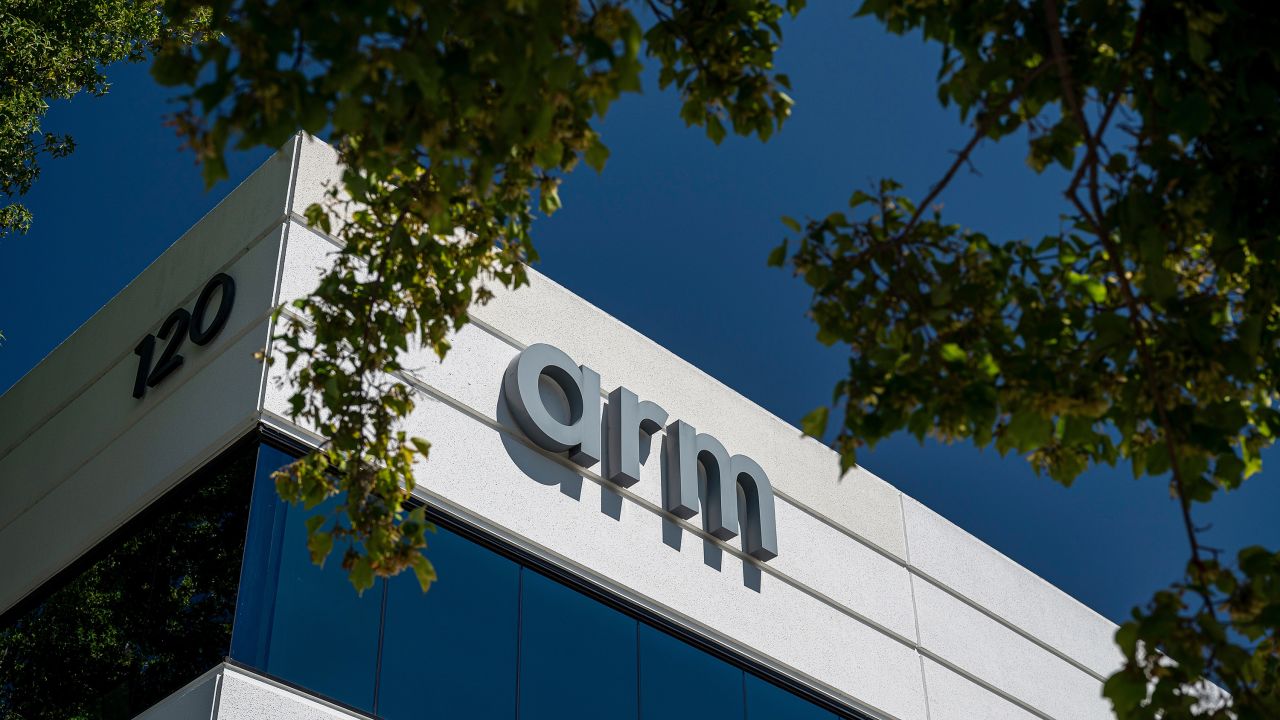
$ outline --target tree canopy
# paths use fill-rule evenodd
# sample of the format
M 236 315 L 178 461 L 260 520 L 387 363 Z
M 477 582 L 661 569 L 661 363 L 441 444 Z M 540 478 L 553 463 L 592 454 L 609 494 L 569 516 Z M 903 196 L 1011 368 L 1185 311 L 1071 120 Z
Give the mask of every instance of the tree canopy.
M 859 449 L 900 431 L 1018 452 L 1055 481 L 1068 484 L 1090 465 L 1126 463 L 1136 476 L 1166 478 L 1185 525 L 1189 559 L 1185 580 L 1156 594 L 1116 636 L 1127 662 L 1104 688 L 1121 718 L 1280 717 L 1280 553 L 1253 546 L 1228 559 L 1202 543 L 1193 510 L 1260 471 L 1260 453 L 1280 428 L 1276 406 L 1280 217 L 1273 202 L 1280 53 L 1270 41 L 1280 22 L 1263 2 L 1071 0 L 941 3 L 930 0 L 865 0 L 859 10 L 898 34 L 919 33 L 942 50 L 937 93 L 973 133 L 923 198 L 911 198 L 892 178 L 852 192 L 848 205 L 818 220 L 783 219 L 792 234 L 767 260 L 793 269 L 814 290 L 811 311 L 821 341 L 849 347 L 848 376 L 836 386 L 832 404 L 806 416 L 803 430 L 821 438 L 835 419 L 834 446 L 850 467 Z M 348 170 L 327 201 L 307 209 L 309 222 L 343 243 L 335 265 L 313 295 L 282 311 L 281 340 L 296 386 L 294 417 L 322 429 L 329 443 L 276 477 L 283 498 L 312 505 L 345 491 L 337 517 L 310 526 L 309 547 L 320 562 L 337 546 L 355 587 L 412 567 L 425 589 L 433 579 L 421 510 L 405 511 L 415 457 L 429 452 L 429 443 L 396 430 L 413 399 L 390 375 L 410 342 L 420 341 L 443 357 L 450 337 L 495 283 L 516 287 L 535 256 L 533 217 L 560 209 L 557 185 L 581 162 L 601 170 L 609 152 L 594 128 L 620 94 L 639 91 L 642 65 L 656 63 L 660 84 L 682 95 L 681 117 L 717 143 L 730 132 L 766 140 L 781 128 L 791 109 L 787 77 L 773 66 L 786 17 L 802 10 L 801 1 L 357 0 L 350 2 L 83 2 L 18 3 L 0 14 L 5 76 L 0 155 L 6 197 L 18 198 L 38 176 L 37 155 L 66 153 L 70 141 L 39 134 L 46 99 L 106 89 L 101 65 L 154 52 L 153 76 L 185 90 L 186 105 L 172 120 L 213 181 L 225 175 L 225 150 L 279 144 L 299 129 L 328 136 Z M 946 221 L 937 202 L 984 143 L 1025 142 L 1032 169 L 1065 168 L 1070 211 L 1061 233 L 1043 238 L 996 237 Z M 1188 690 L 1207 677 L 1231 692 L 1230 708 Z M 1 229 L 23 229 L 30 217 L 11 203 Z

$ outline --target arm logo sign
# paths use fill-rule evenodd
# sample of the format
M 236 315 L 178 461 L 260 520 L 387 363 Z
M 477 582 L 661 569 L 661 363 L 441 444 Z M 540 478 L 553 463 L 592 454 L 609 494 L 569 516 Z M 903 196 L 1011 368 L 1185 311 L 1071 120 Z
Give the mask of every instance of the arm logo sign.
M 680 420 L 669 422 L 668 412 L 652 401 L 641 401 L 634 393 L 620 386 L 609 393 L 607 408 L 607 453 L 602 453 L 600 425 L 602 421 L 600 375 L 587 367 L 576 365 L 567 354 L 548 344 L 533 344 L 521 352 L 508 366 L 503 379 L 504 396 L 517 424 L 532 442 L 547 451 L 567 453 L 569 461 L 586 468 L 606 459 L 602 474 L 608 481 L 625 488 L 637 483 L 640 476 L 640 433 L 651 435 L 665 428 L 665 465 L 662 469 L 664 510 L 686 521 L 705 509 L 706 530 L 721 540 L 730 540 L 742 533 L 744 552 L 764 562 L 778 556 L 773 490 L 762 467 L 746 455 L 731 455 L 717 439 Z M 544 376 L 562 391 L 569 407 L 568 421 L 556 417 L 546 404 L 539 386 Z M 739 528 L 739 488 L 745 503 L 743 527 Z M 700 497 L 699 464 L 706 475 L 705 495 Z

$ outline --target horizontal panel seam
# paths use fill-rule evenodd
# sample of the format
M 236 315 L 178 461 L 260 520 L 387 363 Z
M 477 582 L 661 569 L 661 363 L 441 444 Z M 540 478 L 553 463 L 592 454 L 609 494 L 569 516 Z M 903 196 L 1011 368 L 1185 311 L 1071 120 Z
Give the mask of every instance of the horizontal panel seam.
M 93 538 L 82 548 L 58 567 L 36 579 L 17 597 L 0 607 L 0 613 L 21 602 L 64 568 L 73 563 L 150 505 L 161 498 L 164 494 L 244 436 L 256 424 L 256 413 L 251 412 L 241 417 L 231 424 L 230 428 L 207 446 L 204 452 L 180 464 L 176 470 L 168 474 L 154 487 L 164 488 L 141 505 L 125 511 L 124 516 L 103 532 Z M 16 517 L 15 521 L 32 510 L 33 505 Z M 0 536 L 8 529 L 0 527 Z M 91 460 L 101 453 L 95 453 Z M 75 472 L 84 467 L 83 463 Z
M 807 683 L 834 689 L 827 683 L 795 669 L 754 648 L 707 627 L 702 623 L 606 576 L 487 518 L 421 485 L 415 488 L 415 493 L 432 503 L 462 517 L 467 521 L 506 539 L 533 550 L 546 559 L 575 574 L 586 574 L 592 581 L 624 596 L 640 600 L 645 605 L 701 633 L 757 658 L 767 659 L 767 664 L 785 669 Z M 824 595 L 781 573 L 764 568 L 773 576 L 847 616 L 880 632 L 954 672 L 973 684 L 1010 702 L 1044 720 L 1055 720 L 1055 718 L 925 647 L 893 633 L 857 613 L 836 603 Z M 295 434 L 311 438 L 311 442 L 319 442 L 319 436 L 296 428 L 296 424 L 272 411 L 264 411 L 278 422 L 283 422 L 295 429 Z M 888 718 L 896 717 L 838 690 L 840 696 L 853 701 L 860 708 Z M 498 432 L 502 432 L 527 445 L 524 439 L 510 434 L 500 426 L 474 418 Z M 627 495 L 629 500 L 649 511 L 649 502 Z M 682 523 L 681 525 L 702 538 L 716 539 Z M 722 548 L 738 557 L 743 556 L 730 547 Z M 441 403 L 454 407 L 443 398 L 438 398 Z M 587 475 L 588 479 L 599 484 L 603 483 Z
M 663 511 L 649 501 L 607 481 L 592 471 L 576 465 L 564 458 L 534 445 L 521 435 L 461 401 L 434 387 L 407 371 L 392 373 L 416 388 L 486 425 L 515 439 L 544 456 L 644 506 L 651 511 L 691 529 L 702 537 L 711 540 L 733 554 L 760 567 L 798 587 L 804 585 L 792 577 L 758 562 L 738 549 L 726 544 L 702 530 Z M 1065 661 L 1099 681 L 1104 681 L 1105 677 L 1059 649 L 1040 639 L 955 589 L 943 583 L 912 564 L 890 557 L 898 565 L 926 580 L 1049 653 Z M 820 591 L 809 588 L 806 592 L 837 607 L 844 608 Z M 889 629 L 886 634 L 914 647 L 917 643 Z M 912 591 L 913 615 L 918 627 L 918 613 L 914 612 L 914 591 Z M 794 506 L 800 507 L 790 498 L 774 491 Z
M 919 568 L 913 565 L 908 567 L 911 573 L 935 586 L 942 591 L 1046 651 L 1059 658 L 1098 681 L 1104 683 L 1107 677 L 1043 640 L 1016 625 Z
M 987 690 L 1026 711 L 1044 720 L 1056 720 L 1055 717 L 1006 691 L 999 688 L 968 671 L 938 654 L 921 646 L 919 651 L 922 656 L 926 657 L 971 682 Z
M 901 566 L 905 567 L 906 563 L 903 558 L 829 517 L 805 503 L 798 500 L 786 490 L 774 487 L 774 495 L 785 499 L 793 506 L 846 536 L 852 539 Z M 523 345 L 513 338 L 483 321 L 471 317 L 470 322 L 500 340 L 510 345 L 517 350 L 526 349 Z M 609 393 L 602 389 L 601 396 L 606 399 Z
M 668 514 L 646 500 L 601 478 L 592 471 L 573 464 L 563 457 L 553 454 L 533 445 L 521 434 L 511 432 L 509 428 L 461 401 L 406 370 L 392 374 L 440 401 L 494 429 L 516 439 L 525 445 L 563 466 L 582 473 L 595 482 L 637 502 L 662 516 L 690 528 L 701 537 L 709 539 L 741 559 L 756 562 L 751 557 L 714 537 Z M 844 536 L 849 537 L 873 550 L 877 550 L 883 556 L 921 578 L 927 580 L 952 596 L 1008 629 L 1026 639 L 1031 643 L 1097 680 L 1106 680 L 1106 676 L 1099 673 L 1063 651 L 1001 616 L 981 605 L 976 601 L 930 575 L 910 562 L 902 560 L 885 552 L 865 539 L 859 537 L 829 520 L 810 511 L 805 513 L 840 531 Z M 881 626 L 873 620 L 863 618 L 855 611 L 851 611 L 823 593 L 805 585 L 778 570 L 774 570 L 765 565 L 757 564 L 776 577 L 782 579 L 818 599 L 851 614 L 856 618 L 881 630 L 895 639 L 912 647 L 918 647 L 919 643 Z M 784 493 L 775 489 L 773 494 L 781 497 L 793 506 L 802 511 L 809 510 L 801 503 L 797 502 Z M 494 336 L 508 343 L 515 342 L 484 324 L 472 319 L 471 322 L 476 324 L 487 332 L 493 332 Z M 916 624 L 916 637 L 919 637 L 919 612 L 915 609 L 914 587 L 913 590 L 913 618 Z M 304 324 L 309 324 L 306 319 L 292 311 L 285 310 L 284 314 Z
M 887 628 L 787 575 L 766 566 L 762 570 L 820 602 L 945 666 L 974 684 L 993 693 L 1046 720 L 1055 719 L 980 677 L 956 665 L 924 646 Z M 501 425 L 438 391 L 422 387 L 414 379 L 401 377 L 403 381 L 427 395 L 498 432 L 505 434 L 560 465 L 574 470 L 590 481 L 614 491 L 646 510 L 672 520 L 701 539 L 711 540 L 725 551 L 745 561 L 753 560 L 739 551 L 704 532 L 659 510 L 648 501 L 619 488 L 615 488 L 565 459 L 547 453 Z M 576 572 L 586 572 L 597 582 L 601 582 L 614 591 L 644 599 L 647 605 L 660 607 L 681 617 L 684 624 L 695 624 L 700 632 L 709 631 L 701 623 L 614 581 L 595 571 L 491 521 L 484 521 L 484 526 L 501 530 L 500 534 L 507 537 L 518 536 L 523 544 L 537 548 L 540 554 L 547 555 Z M 436 503 L 455 510 L 462 506 L 420 485 L 418 491 Z M 292 426 L 296 424 L 270 410 L 264 412 Z M 473 522 L 482 517 L 473 511 L 465 511 Z M 314 433 L 304 433 L 315 442 L 320 441 Z M 885 712 L 871 708 L 880 715 Z M 736 647 L 746 647 L 734 642 Z
M 101 379 L 123 359 L 134 353 L 127 349 L 111 359 L 102 370 L 85 382 L 63 401 L 38 421 L 30 426 L 27 432 L 0 453 L 0 463 L 15 449 L 76 400 Z M 252 250 L 274 230 L 285 225 L 286 216 L 282 214 L 273 219 L 243 249 L 213 271 L 224 272 Z M 113 302 L 113 298 L 63 341 L 64 343 Z M 184 306 L 201 292 L 203 288 L 197 288 L 180 300 L 179 305 Z M 15 387 L 44 363 L 43 359 L 10 388 Z M 123 293 L 139 277 L 146 273 L 146 269 L 134 279 L 120 292 Z M 51 357 L 58 350 L 57 346 L 46 358 Z
M 102 442 L 79 463 L 74 466 L 60 479 L 50 485 L 19 512 L 0 527 L 0 532 L 17 521 L 92 461 L 107 448 L 144 419 L 157 407 L 165 402 L 189 383 L 203 370 L 218 360 L 236 344 L 256 329 L 273 311 L 268 310 L 252 317 L 245 327 L 227 340 L 216 352 L 202 357 L 202 363 L 198 366 L 191 365 L 185 366 L 192 371 L 180 375 L 180 382 L 160 390 L 152 388 L 148 394 L 150 398 L 155 398 L 151 408 L 139 414 L 115 433 Z M 120 356 L 97 378 L 100 380 L 128 356 Z
M 947 585 L 912 563 L 906 561 L 795 499 L 787 493 L 775 488 L 775 494 L 799 510 L 931 583 L 1039 648 L 1064 661 L 1098 681 L 1105 681 L 1106 677 L 1062 650 L 1041 639 L 956 589 Z M 646 500 L 608 482 L 594 473 L 529 443 L 525 438 L 463 402 L 434 387 L 407 369 L 391 374 L 490 427 L 506 434 L 561 465 L 580 472 L 594 482 L 625 496 L 653 511 L 690 529 L 701 537 L 711 540 L 736 556 L 755 563 L 754 559 L 697 528 L 669 515 Z M 913 647 L 919 647 L 919 643 L 911 640 L 841 605 L 824 594 L 766 565 L 758 565 L 789 584 L 898 640 Z M 483 321 L 471 318 L 471 323 L 517 350 L 525 347 L 513 338 Z M 309 326 L 306 319 L 286 309 L 284 314 Z M 918 614 L 913 606 L 913 615 L 918 624 Z M 905 516 L 902 521 L 906 535 Z M 607 398 L 607 393 L 602 390 L 601 395 Z
M 774 493 L 796 508 L 903 567 L 928 580 L 948 593 L 1040 647 L 1100 681 L 1105 681 L 1106 677 L 1056 647 L 1037 637 L 1026 630 L 930 575 L 911 562 L 906 536 L 907 527 L 901 492 L 897 493 L 902 519 L 904 538 L 904 547 L 907 557 L 905 561 L 866 538 L 797 500 L 785 491 L 775 488 Z M 524 346 L 513 338 L 485 322 L 472 318 L 471 322 L 517 350 L 523 350 Z M 607 399 L 608 393 L 602 390 L 601 395 Z M 917 638 L 919 633 L 917 620 Z M 418 380 L 425 385 L 425 381 Z

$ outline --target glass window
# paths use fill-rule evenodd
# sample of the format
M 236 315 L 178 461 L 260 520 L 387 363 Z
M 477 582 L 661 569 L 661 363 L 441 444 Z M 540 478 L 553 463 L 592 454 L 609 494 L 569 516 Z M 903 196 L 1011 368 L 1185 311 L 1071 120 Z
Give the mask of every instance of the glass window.
M 252 542 L 246 553 L 245 622 L 236 629 L 235 658 L 345 704 L 367 711 L 373 710 L 381 617 L 385 583 L 380 582 L 362 595 L 357 595 L 340 564 L 342 547 L 336 548 L 322 568 L 312 564 L 306 545 L 306 520 L 316 514 L 328 514 L 341 500 L 337 496 L 308 511 L 297 505 L 285 506 L 278 498 L 269 473 L 293 460 L 292 456 L 265 446 L 258 467 L 254 502 L 263 504 L 255 510 L 249 533 Z M 248 590 L 251 583 L 256 591 L 252 599 Z
M 517 633 L 520 565 L 442 528 L 429 538 L 429 555 L 440 578 L 425 595 L 410 572 L 389 581 L 377 714 L 390 720 L 411 720 L 435 718 L 513 719 L 516 708 Z
M 167 495 L 95 550 L 67 577 L 61 577 L 35 604 L 7 615 L 0 628 L 0 718 L 131 718 L 221 662 L 229 650 L 256 450 L 253 445 L 235 449 Z
M 640 677 L 640 716 L 642 720 L 657 720 L 676 717 L 696 717 L 702 720 L 744 720 L 744 691 L 742 670 L 672 636 L 642 623 L 639 633 Z
M 747 672 L 745 679 L 745 685 L 747 709 L 746 720 L 761 720 L 771 718 L 786 718 L 790 720 L 837 720 L 837 715 L 809 702 L 803 698 Z
M 566 718 L 634 718 L 637 714 L 637 621 L 572 589 L 526 569 L 522 574 L 520 643 L 519 714 L 521 720 L 562 720 Z
M 537 720 L 575 718 L 754 720 L 779 717 L 829 720 L 837 716 L 724 660 L 463 536 L 443 529 L 430 536 L 428 554 L 441 578 L 425 595 L 409 572 L 356 597 L 335 553 L 323 570 L 312 565 L 305 547 L 305 519 L 315 512 L 327 512 L 337 499 L 309 512 L 280 503 L 269 474 L 292 460 L 290 455 L 264 446 L 259 459 L 231 657 L 311 691 L 390 720 L 428 720 L 436 718 L 475 718 L 482 720 Z

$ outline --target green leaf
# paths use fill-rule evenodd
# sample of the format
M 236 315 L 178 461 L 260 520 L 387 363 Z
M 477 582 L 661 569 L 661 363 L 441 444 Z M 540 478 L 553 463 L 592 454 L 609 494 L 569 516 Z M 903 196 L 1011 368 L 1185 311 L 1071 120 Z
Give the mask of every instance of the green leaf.
M 348 574 L 349 580 L 360 596 L 374 585 L 374 574 L 370 560 L 366 557 L 362 556 L 356 558 L 352 563 L 351 567 Z
M 413 437 L 410 442 L 419 455 L 421 455 L 423 459 L 426 459 L 429 455 L 431 443 L 421 438 Z
M 551 187 L 542 189 L 541 196 L 541 202 L 540 206 L 543 213 L 550 215 L 559 210 L 562 206 L 558 191 L 555 187 Z
M 334 542 L 333 534 L 330 532 L 323 532 L 313 531 L 309 533 L 307 540 L 307 545 L 312 563 L 321 567 L 332 550 Z M 308 527 L 310 530 L 310 521 L 308 521 Z M 324 518 L 319 518 L 322 522 Z
M 1125 717 L 1127 713 L 1131 712 L 1147 699 L 1148 693 L 1148 684 L 1145 678 L 1138 674 L 1122 671 L 1113 675 L 1106 680 L 1103 687 L 1103 695 L 1111 701 L 1116 712 L 1121 717 Z
M 1100 281 L 1094 278 L 1090 278 L 1083 284 L 1083 289 L 1093 302 L 1100 304 L 1105 303 L 1107 298 L 1107 291 L 1105 285 Z
M 990 353 L 985 353 L 980 362 L 980 366 L 984 373 L 989 377 L 994 377 L 1000 374 L 1000 366 L 994 359 Z
M 770 252 L 767 261 L 768 266 L 775 267 L 782 267 L 786 261 L 788 245 L 786 240 Z
M 438 579 L 436 572 L 432 564 L 426 557 L 419 554 L 415 556 L 412 562 L 412 567 L 422 592 L 427 592 L 432 584 Z
M 940 354 L 943 360 L 949 362 L 958 362 L 963 361 L 967 358 L 967 354 L 958 344 L 949 342 L 943 344 L 940 348 Z
M 597 139 L 587 149 L 584 154 L 585 160 L 589 166 L 598 172 L 602 172 L 610 155 L 610 151 L 604 144 Z
M 826 406 L 820 406 L 807 414 L 802 418 L 800 423 L 802 432 L 806 435 L 820 440 L 825 435 L 829 417 L 829 408 Z
M 856 208 L 864 204 L 870 203 L 872 204 L 876 203 L 876 198 L 864 191 L 860 190 L 856 190 L 852 194 L 848 202 L 850 208 Z
M 720 119 L 714 115 L 708 115 L 706 121 L 706 133 L 713 143 L 719 145 L 723 140 L 726 135 L 726 130 Z

